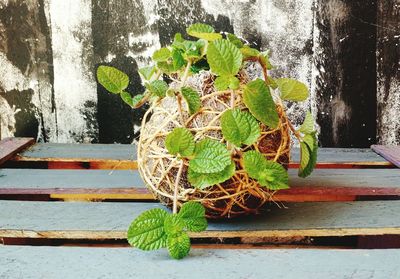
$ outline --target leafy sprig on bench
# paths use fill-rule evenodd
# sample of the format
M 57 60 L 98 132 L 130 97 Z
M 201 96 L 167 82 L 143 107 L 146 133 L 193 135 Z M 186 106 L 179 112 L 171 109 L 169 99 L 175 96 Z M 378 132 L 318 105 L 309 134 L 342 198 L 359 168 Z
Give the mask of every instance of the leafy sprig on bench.
M 128 241 L 131 245 L 143 250 L 156 250 L 162 248 L 167 248 L 172 258 L 179 259 L 184 257 L 189 253 L 191 244 L 188 232 L 199 232 L 204 231 L 207 227 L 207 221 L 205 217 L 205 211 L 203 206 L 196 202 L 191 201 L 184 204 L 178 214 L 171 214 L 163 209 L 157 208 L 146 211 L 139 216 L 133 221 L 128 230 L 127 237 Z

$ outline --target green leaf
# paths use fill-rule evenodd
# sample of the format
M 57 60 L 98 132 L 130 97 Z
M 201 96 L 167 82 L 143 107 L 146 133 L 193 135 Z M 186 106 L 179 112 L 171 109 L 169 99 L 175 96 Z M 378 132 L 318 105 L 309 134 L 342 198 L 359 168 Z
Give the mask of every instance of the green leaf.
M 239 49 L 232 43 L 227 40 L 221 39 L 210 42 L 207 49 L 207 59 L 209 63 L 212 72 L 218 75 L 222 75 L 233 76 L 237 74 L 241 66 L 242 60 L 242 55 Z
M 113 67 L 107 66 L 102 65 L 97 68 L 97 78 L 99 83 L 108 91 L 112 93 L 116 94 L 120 93 L 127 88 L 129 83 L 129 79 L 128 75 L 127 75 L 121 71 Z
M 237 37 L 236 35 L 229 33 L 227 33 L 227 39 L 232 43 L 238 48 L 242 48 L 244 44 L 243 44 L 242 40 Z
M 181 69 L 186 63 L 182 55 L 181 51 L 174 49 L 172 52 L 172 63 L 174 71 L 177 71 Z
M 163 62 L 157 62 L 157 65 L 158 69 L 162 71 L 163 73 L 168 74 L 168 75 L 173 73 L 177 71 L 174 69 L 174 65 L 171 63 L 169 63 L 165 61 Z
M 138 71 L 141 76 L 146 80 L 150 80 L 154 73 L 155 73 L 156 69 L 156 68 L 153 64 L 153 66 L 144 67 L 139 69 Z
M 227 149 L 225 145 L 217 141 L 206 138 L 196 143 L 194 158 L 189 162 L 189 168 L 198 173 L 214 173 L 221 172 L 226 167 L 231 164 L 231 158 L 230 153 Z
M 178 214 L 179 217 L 183 222 L 185 226 L 189 231 L 196 232 L 200 232 L 206 230 L 207 226 L 207 220 L 205 217 L 205 209 L 201 203 L 192 201 L 191 201 L 184 203 L 180 210 Z
M 155 208 L 144 212 L 135 219 L 131 224 L 128 230 L 127 237 L 129 244 L 140 249 L 145 250 L 155 250 L 161 248 L 166 247 L 167 241 L 167 235 L 164 230 L 164 222 L 168 214 L 164 209 Z
M 185 224 L 183 220 L 176 214 L 170 214 L 165 218 L 164 225 L 164 230 L 167 235 L 171 235 L 176 234 L 181 232 L 185 226 Z
M 276 108 L 276 106 L 271 95 L 268 87 L 263 80 L 257 79 L 246 84 L 243 94 L 243 100 L 245 104 L 252 114 L 260 121 L 271 128 L 276 128 L 279 123 L 279 117 Z
M 244 168 L 250 177 L 257 180 L 260 185 L 266 187 L 271 190 L 275 190 L 286 189 L 290 187 L 288 185 L 289 181 L 288 174 L 285 168 L 281 165 L 271 160 L 267 160 L 264 155 L 259 152 L 253 150 L 246 152 L 243 156 L 243 160 Z
M 300 166 L 298 174 L 298 176 L 304 178 L 310 175 L 315 167 L 317 160 L 318 143 L 316 135 L 316 132 L 312 132 L 311 134 L 308 134 L 303 137 L 303 141 L 301 142 L 300 143 Z
M 247 121 L 247 116 L 245 112 L 243 112 L 239 109 L 232 109 L 225 111 L 220 117 L 222 133 L 225 139 L 233 144 L 238 147 L 242 146 L 242 142 L 246 140 L 250 133 L 250 124 L 248 120 Z
M 197 91 L 190 87 L 182 87 L 181 90 L 183 96 L 188 104 L 189 113 L 192 114 L 196 113 L 201 107 L 201 100 L 199 95 Z
M 167 241 L 167 245 L 170 256 L 174 258 L 175 259 L 181 259 L 188 255 L 191 246 L 190 239 L 187 233 L 183 231 L 180 231 L 182 232 L 172 235 L 168 235 Z
M 194 139 L 193 136 L 190 131 L 185 128 L 181 127 L 178 127 L 168 134 L 165 140 L 165 144 L 167 149 L 170 154 L 174 155 L 179 154 L 182 156 L 190 156 L 194 153 L 195 145 Z
M 256 142 L 261 135 L 261 130 L 258 122 L 254 117 L 254 116 L 247 112 L 244 113 L 247 115 L 246 118 L 250 125 L 250 132 L 248 137 L 244 140 L 243 139 L 243 144 L 250 145 L 251 145 Z
M 165 81 L 161 80 L 155 80 L 153 81 L 145 84 L 145 86 L 150 92 L 153 96 L 157 96 L 161 98 L 165 97 L 166 96 L 166 92 L 168 89 L 168 85 Z
M 299 131 L 304 134 L 310 134 L 315 131 L 314 126 L 314 120 L 312 115 L 311 112 L 308 111 L 306 114 L 305 119 L 302 125 L 300 126 Z
M 213 27 L 209 25 L 201 23 L 197 23 L 190 25 L 186 30 L 186 32 L 191 36 L 209 41 L 217 40 L 222 38 L 222 35 L 218 33 L 215 33 L 215 31 Z
M 293 79 L 285 78 L 280 78 L 275 81 L 277 82 L 281 97 L 283 100 L 298 101 L 303 101 L 307 99 L 309 95 L 309 92 L 307 86 L 303 83 L 299 81 Z
M 280 164 L 271 160 L 266 160 L 266 163 L 264 172 L 266 177 L 271 177 L 274 179 L 270 179 L 267 184 L 266 187 L 271 190 L 275 190 L 288 189 L 289 187 L 289 178 L 287 170 Z
M 266 81 L 267 85 L 271 87 L 273 89 L 274 89 L 278 88 L 278 84 L 276 83 L 275 79 L 271 78 L 273 77 L 267 76 L 267 80 Z
M 250 57 L 258 57 L 260 53 L 257 49 L 252 48 L 246 45 L 244 45 L 241 49 L 240 47 L 241 54 L 242 52 L 243 59 L 246 59 Z
M 163 62 L 168 60 L 171 56 L 171 52 L 168 48 L 164 47 L 160 49 L 155 51 L 153 54 L 152 59 L 157 62 Z
M 232 177 L 235 173 L 235 165 L 232 161 L 232 163 L 223 169 L 222 171 L 214 173 L 199 173 L 194 171 L 189 166 L 188 173 L 188 180 L 191 184 L 193 186 L 200 189 L 203 189 L 210 186 L 224 182 Z
M 135 95 L 132 99 L 132 101 L 131 106 L 135 108 L 137 107 L 139 103 L 141 103 L 143 99 L 146 96 L 143 94 L 137 94 L 139 95 Z
M 240 82 L 238 78 L 234 76 L 220 76 L 215 79 L 214 84 L 217 90 L 221 90 L 219 91 L 225 90 L 229 88 L 234 90 L 239 88 L 239 86 Z
M 124 102 L 132 107 L 133 107 L 133 99 L 130 94 L 131 93 L 125 92 L 127 91 L 122 91 L 120 95 L 121 98 Z

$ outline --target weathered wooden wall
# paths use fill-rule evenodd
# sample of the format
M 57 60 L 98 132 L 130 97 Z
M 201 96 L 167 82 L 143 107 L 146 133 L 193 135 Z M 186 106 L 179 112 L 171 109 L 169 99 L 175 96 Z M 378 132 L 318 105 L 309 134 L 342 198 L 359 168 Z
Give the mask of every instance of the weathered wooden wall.
M 132 111 L 122 103 L 118 96 L 107 94 L 96 82 L 94 75 L 96 65 L 109 64 L 128 72 L 131 78 L 130 91 L 138 93 L 143 90 L 137 71 L 138 67 L 145 66 L 154 50 L 171 42 L 171 38 L 175 32 L 183 32 L 187 25 L 194 22 L 205 22 L 211 24 L 218 30 L 234 32 L 246 39 L 255 47 L 271 49 L 273 60 L 278 67 L 274 74 L 298 78 L 308 84 L 311 90 L 311 101 L 289 108 L 289 115 L 298 121 L 304 117 L 300 109 L 310 107 L 317 119 L 320 131 L 319 139 L 322 146 L 352 147 L 366 147 L 376 142 L 400 144 L 400 0 L 174 0 L 23 0 L 0 0 L 0 104 L 2 136 L 33 136 L 43 141 L 58 142 L 113 142 L 130 143 L 138 133 L 140 120 L 143 110 Z

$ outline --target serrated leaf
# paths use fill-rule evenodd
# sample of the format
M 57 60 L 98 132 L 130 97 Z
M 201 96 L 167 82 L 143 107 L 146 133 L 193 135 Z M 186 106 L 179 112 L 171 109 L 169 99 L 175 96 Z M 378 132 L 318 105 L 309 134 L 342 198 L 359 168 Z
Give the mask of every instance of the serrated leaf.
M 168 48 L 164 47 L 160 49 L 155 51 L 152 56 L 152 59 L 157 62 L 163 62 L 168 60 L 171 56 L 171 52 Z
M 97 69 L 97 78 L 99 83 L 108 91 L 112 93 L 116 94 L 120 93 L 127 88 L 129 83 L 129 79 L 128 75 L 127 75 L 121 71 L 113 67 L 101 65 Z
M 137 94 L 139 95 L 135 95 L 132 99 L 132 106 L 133 108 L 137 108 L 138 106 L 142 101 L 145 97 L 145 95 L 143 94 Z
M 242 52 L 243 59 L 246 59 L 250 57 L 259 57 L 257 56 L 261 53 L 256 49 L 252 48 L 246 45 L 245 45 L 241 48 L 240 49 L 241 54 Z
M 144 212 L 135 219 L 131 224 L 128 230 L 127 237 L 129 244 L 140 249 L 145 250 L 153 250 L 161 248 L 166 247 L 167 241 L 167 235 L 164 230 L 164 224 L 165 218 L 169 215 L 164 209 L 155 208 Z
M 186 30 L 186 32 L 191 36 L 209 41 L 217 40 L 222 38 L 222 35 L 218 33 L 215 33 L 215 31 L 213 27 L 209 25 L 201 23 L 197 23 L 190 25 Z
M 122 91 L 120 94 L 121 99 L 127 104 L 131 106 L 132 108 L 133 106 L 133 99 L 130 94 L 131 93 L 125 92 L 127 91 Z
M 168 134 L 165 140 L 165 144 L 167 149 L 170 154 L 174 155 L 179 154 L 182 156 L 190 156 L 194 153 L 195 145 L 194 139 L 193 136 L 190 131 L 185 128 L 181 127 L 178 127 Z
M 242 40 L 235 35 L 230 33 L 227 33 L 227 39 L 232 43 L 238 48 L 242 48 L 244 44 L 243 44 Z
M 227 40 L 222 39 L 218 39 L 209 43 L 207 50 L 207 59 L 210 66 L 212 72 L 218 75 L 222 75 L 233 76 L 237 74 L 241 66 L 242 60 L 242 55 L 239 49 L 232 43 Z
M 188 175 L 188 180 L 191 184 L 193 186 L 200 189 L 203 189 L 207 187 L 212 186 L 216 184 L 222 183 L 231 178 L 235 173 L 235 165 L 232 161 L 232 163 L 226 167 L 225 168 L 225 169 L 219 172 L 213 173 L 200 173 L 193 171 L 189 166 Z
M 266 160 L 266 164 L 265 166 L 264 173 L 266 173 L 266 177 L 271 177 L 274 179 L 270 179 L 267 183 L 266 187 L 271 190 L 275 190 L 288 189 L 289 187 L 289 178 L 287 170 L 280 164 L 271 160 Z
M 145 84 L 145 86 L 153 96 L 156 96 L 162 98 L 166 96 L 166 92 L 168 89 L 168 85 L 165 81 L 161 80 L 155 80 L 153 81 Z
M 144 67 L 139 69 L 138 71 L 141 76 L 146 80 L 150 80 L 154 73 L 155 73 L 156 69 L 156 68 L 153 64 L 153 66 Z
M 184 221 L 176 214 L 170 214 L 165 218 L 164 225 L 164 230 L 167 235 L 171 235 L 179 233 L 184 229 L 185 225 Z
M 196 232 L 200 232 L 206 230 L 207 226 L 207 220 L 205 217 L 205 209 L 201 203 L 192 201 L 191 201 L 184 203 L 180 210 L 178 214 L 179 217 L 183 222 L 185 226 L 189 231 Z
M 231 164 L 231 158 L 230 153 L 227 149 L 225 145 L 217 141 L 206 138 L 196 143 L 194 158 L 189 162 L 189 166 L 192 171 L 199 173 L 214 173 L 221 172 L 226 167 Z
M 215 79 L 214 84 L 217 90 L 221 90 L 219 91 L 225 90 L 229 88 L 234 90 L 239 88 L 239 86 L 240 82 L 238 78 L 234 76 L 219 76 Z
M 296 101 L 303 101 L 307 99 L 309 95 L 309 92 L 307 86 L 303 83 L 299 81 L 293 79 L 287 78 L 278 78 L 280 79 L 276 79 L 280 93 L 281 99 L 285 100 Z
M 315 167 L 317 160 L 318 144 L 316 134 L 316 132 L 312 132 L 311 134 L 308 134 L 303 137 L 303 141 L 301 142 L 300 143 L 300 165 L 299 169 L 298 176 L 304 178 L 310 175 Z
M 182 87 L 181 89 L 182 95 L 185 99 L 188 105 L 189 113 L 192 114 L 196 113 L 201 107 L 201 100 L 199 95 L 197 91 L 190 87 Z
M 261 130 L 258 122 L 254 117 L 254 116 L 247 112 L 245 112 L 247 116 L 246 117 L 250 125 L 250 132 L 248 137 L 244 140 L 243 139 L 243 144 L 248 145 L 250 145 L 256 142 L 261 135 Z
M 157 68 L 163 72 L 164 73 L 169 75 L 170 74 L 174 73 L 176 70 L 175 71 L 173 64 L 171 63 L 169 63 L 165 61 L 163 62 L 157 62 Z
M 305 118 L 305 119 L 302 125 L 300 126 L 299 131 L 304 134 L 309 134 L 313 132 L 314 132 L 314 120 L 312 115 L 311 112 L 307 111 Z
M 251 130 L 249 121 L 247 120 L 246 113 L 241 111 L 240 109 L 232 109 L 225 111 L 220 117 L 222 133 L 225 139 L 233 144 L 238 147 L 242 146 L 242 142 L 246 140 L 249 135 Z
M 177 71 L 181 69 L 186 63 L 182 55 L 181 51 L 174 49 L 172 52 L 172 63 L 174 71 Z
M 266 159 L 262 153 L 253 150 L 248 152 L 244 153 L 243 158 L 243 162 L 244 168 L 250 177 L 257 180 L 258 183 L 262 186 L 264 186 L 271 190 L 285 189 L 289 188 L 288 183 L 288 174 L 284 167 L 278 163 Z
M 183 231 L 180 231 L 182 232 L 172 235 L 168 235 L 167 241 L 167 245 L 170 256 L 174 258 L 175 259 L 181 259 L 188 255 L 191 246 L 190 239 L 187 233 Z
M 263 80 L 257 79 L 246 84 L 243 94 L 243 101 L 252 114 L 254 116 L 260 121 L 271 128 L 276 128 L 279 123 L 279 117 L 276 108 L 276 106 L 271 95 L 268 87 Z

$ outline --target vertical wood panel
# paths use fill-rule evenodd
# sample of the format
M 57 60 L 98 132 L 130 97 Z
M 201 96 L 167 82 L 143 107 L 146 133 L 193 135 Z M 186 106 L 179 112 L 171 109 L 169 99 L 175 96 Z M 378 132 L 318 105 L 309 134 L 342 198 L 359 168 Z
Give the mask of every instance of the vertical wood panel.
M 318 109 L 318 122 L 321 127 L 320 141 L 323 147 L 366 147 L 375 142 L 376 134 L 376 73 L 375 52 L 376 30 L 376 5 L 375 0 L 355 0 L 351 1 L 333 0 L 317 0 L 316 5 L 314 43 L 314 56 L 315 64 L 314 79 L 317 105 Z
M 52 85 L 54 76 L 53 69 L 53 58 L 49 26 L 46 16 L 46 8 L 43 0 L 18 1 L 13 0 L 0 4 L 0 110 L 2 117 L 1 123 L 3 136 L 30 136 L 44 140 L 58 140 L 55 136 L 57 128 L 55 114 L 54 91 Z
M 379 142 L 382 144 L 395 144 L 400 145 L 400 0 L 378 0 L 378 19 L 377 58 L 377 83 L 378 89 L 377 93 L 378 111 L 378 130 Z
M 97 102 L 96 97 L 96 85 L 93 74 L 91 61 L 93 56 L 91 33 L 91 4 L 90 0 L 82 0 L 78 2 L 73 0 L 49 0 L 49 7 L 53 54 L 54 76 L 55 100 L 57 108 L 57 141 L 62 142 L 91 142 L 97 137 L 97 124 L 93 118 L 96 114 L 96 109 L 94 105 Z

